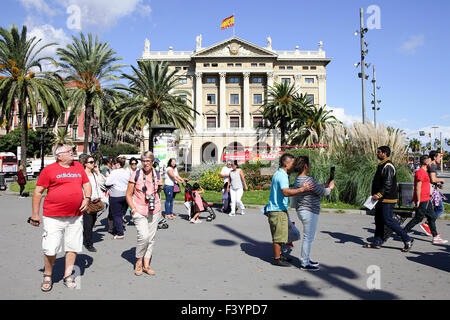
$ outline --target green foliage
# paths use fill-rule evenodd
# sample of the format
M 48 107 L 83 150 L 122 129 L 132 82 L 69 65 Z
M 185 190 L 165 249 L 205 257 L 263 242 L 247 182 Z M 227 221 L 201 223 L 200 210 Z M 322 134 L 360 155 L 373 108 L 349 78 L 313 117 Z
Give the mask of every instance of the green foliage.
M 204 172 L 202 176 L 199 180 L 198 183 L 206 190 L 221 191 L 223 188 L 223 179 L 219 177 L 220 172 L 222 168 L 219 168 L 215 170 L 208 170 Z
M 139 154 L 139 148 L 133 145 L 124 143 L 125 144 L 119 144 L 111 146 L 107 145 L 100 145 L 98 149 L 98 153 L 102 154 L 103 156 L 107 156 L 116 157 L 121 154 Z
M 224 165 L 223 164 L 219 164 L 214 161 L 209 161 L 193 167 L 190 173 L 189 178 L 191 181 L 199 181 L 202 177 L 205 172 L 210 171 L 215 171 L 219 170 L 219 174 L 221 172 L 220 171 Z
M 17 147 L 21 145 L 21 128 L 16 128 L 4 136 L 0 137 L 0 152 L 12 152 L 17 155 Z M 36 131 L 30 130 L 28 131 L 27 150 L 27 157 L 37 157 L 40 155 L 41 139 L 41 129 L 37 129 Z M 54 138 L 54 134 L 51 132 L 46 132 L 44 138 L 44 153 L 47 154 L 51 153 L 52 149 L 52 145 L 51 142 Z

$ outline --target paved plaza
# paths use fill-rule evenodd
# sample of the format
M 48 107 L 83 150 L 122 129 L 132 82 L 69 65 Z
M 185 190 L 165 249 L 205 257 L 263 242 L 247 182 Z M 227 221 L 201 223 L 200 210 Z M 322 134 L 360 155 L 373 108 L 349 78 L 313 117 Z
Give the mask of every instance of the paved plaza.
M 57 257 L 54 273 L 54 287 L 50 293 L 42 293 L 40 289 L 43 267 L 41 244 L 42 228 L 33 227 L 25 222 L 31 214 L 31 198 L 20 199 L 16 194 L 0 193 L 1 231 L 0 299 L 187 299 L 191 300 L 228 299 L 238 300 L 269 299 L 449 299 L 450 271 L 449 245 L 431 245 L 431 239 L 420 232 L 417 226 L 412 234 L 415 240 L 411 253 L 401 253 L 402 242 L 391 238 L 381 250 L 365 249 L 361 246 L 374 233 L 373 217 L 369 215 L 324 213 L 320 216 L 316 239 L 313 244 L 311 259 L 320 261 L 321 269 L 317 273 L 299 270 L 300 242 L 295 242 L 290 254 L 294 259 L 291 267 L 283 268 L 271 265 L 272 250 L 269 228 L 266 217 L 260 213 L 259 208 L 250 208 L 247 215 L 230 217 L 219 212 L 215 221 L 209 223 L 203 218 L 203 224 L 194 225 L 185 221 L 185 208 L 177 203 L 174 211 L 180 215 L 170 223 L 169 229 L 158 231 L 152 266 L 157 276 L 135 276 L 133 271 L 135 258 L 136 232 L 134 225 L 127 225 L 124 240 L 112 240 L 106 229 L 106 214 L 102 215 L 94 228 L 96 253 L 91 253 L 85 250 L 77 257 L 76 263 L 81 274 L 79 289 L 69 290 L 63 284 L 64 259 L 61 254 Z M 444 239 L 450 239 L 450 220 L 439 220 L 436 226 Z M 301 227 L 300 221 L 291 209 L 291 218 Z M 380 289 L 367 288 L 378 284 Z M 378 280 L 374 278 L 379 273 Z

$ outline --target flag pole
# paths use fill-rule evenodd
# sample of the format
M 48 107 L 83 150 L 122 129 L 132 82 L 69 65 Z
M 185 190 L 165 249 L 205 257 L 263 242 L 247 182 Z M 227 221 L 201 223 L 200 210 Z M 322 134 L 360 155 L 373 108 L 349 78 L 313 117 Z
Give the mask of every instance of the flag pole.
M 235 23 L 234 22 L 235 18 L 235 14 L 233 12 L 233 38 L 235 35 Z

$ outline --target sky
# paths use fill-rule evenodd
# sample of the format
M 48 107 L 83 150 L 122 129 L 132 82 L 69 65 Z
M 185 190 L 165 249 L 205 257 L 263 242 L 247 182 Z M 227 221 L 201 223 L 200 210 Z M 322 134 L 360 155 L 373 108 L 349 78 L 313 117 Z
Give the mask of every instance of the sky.
M 281 2 L 261 0 L 230 0 L 224 1 L 196 0 L 2 0 L 0 15 L 1 27 L 8 28 L 14 23 L 20 28 L 25 24 L 30 34 L 42 39 L 42 43 L 58 42 L 61 47 L 71 42 L 72 36 L 78 36 L 80 31 L 97 35 L 101 41 L 106 41 L 127 66 L 122 71 L 129 72 L 129 65 L 136 65 L 136 59 L 140 58 L 144 49 L 144 39 L 150 39 L 150 51 L 167 51 L 170 45 L 174 51 L 190 51 L 195 49 L 195 37 L 202 33 L 202 47 L 207 47 L 233 36 L 233 29 L 219 30 L 222 20 L 235 14 L 235 36 L 265 48 L 267 36 L 271 37 L 273 50 L 294 50 L 297 44 L 301 50 L 318 50 L 318 41 L 323 41 L 323 49 L 332 60 L 327 67 L 327 106 L 331 108 L 337 118 L 348 125 L 353 121 L 361 121 L 361 80 L 357 76 L 360 68 L 356 69 L 353 64 L 360 60 L 360 37 L 354 35 L 360 24 L 359 10 L 363 7 L 365 26 L 369 29 L 365 36 L 368 52 L 366 62 L 372 65 L 365 70 L 369 75 L 366 85 L 366 117 L 373 122 L 372 97 L 372 66 L 376 65 L 377 100 L 382 100 L 376 122 L 404 130 L 409 138 L 419 138 L 424 143 L 439 136 L 450 139 L 449 69 L 450 1 L 446 0 L 419 1 L 415 0 L 323 0 L 319 1 L 285 0 Z M 54 56 L 57 46 L 47 50 L 45 54 Z M 426 137 L 419 137 L 419 131 L 425 131 Z

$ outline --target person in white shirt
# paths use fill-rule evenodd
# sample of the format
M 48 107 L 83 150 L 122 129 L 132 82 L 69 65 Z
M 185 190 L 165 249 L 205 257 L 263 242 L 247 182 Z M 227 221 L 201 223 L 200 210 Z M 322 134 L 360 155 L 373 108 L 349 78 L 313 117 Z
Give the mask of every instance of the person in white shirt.
M 166 197 L 165 202 L 165 217 L 169 219 L 174 219 L 175 217 L 173 214 L 173 204 L 175 196 L 174 191 L 174 186 L 176 182 L 184 184 L 185 180 L 179 176 L 176 166 L 176 159 L 172 158 L 168 162 L 166 171 L 164 187 L 163 189 Z
M 223 178 L 224 184 L 224 186 L 222 192 L 223 196 L 222 197 L 223 205 L 221 209 L 222 213 L 226 213 L 228 212 L 230 208 L 229 203 L 230 205 L 230 195 L 228 190 L 229 178 L 230 174 L 233 169 L 232 168 L 232 161 L 228 160 L 226 164 L 222 169 L 219 175 L 220 178 Z
M 122 157 L 117 159 L 117 161 L 119 168 L 112 171 L 106 179 L 105 184 L 109 188 L 109 194 L 110 212 L 112 216 L 113 220 L 113 239 L 124 239 L 123 217 L 125 214 L 128 207 L 126 200 L 126 192 L 128 185 L 128 181 L 130 177 L 130 172 L 124 168 L 126 161 L 126 157 Z

